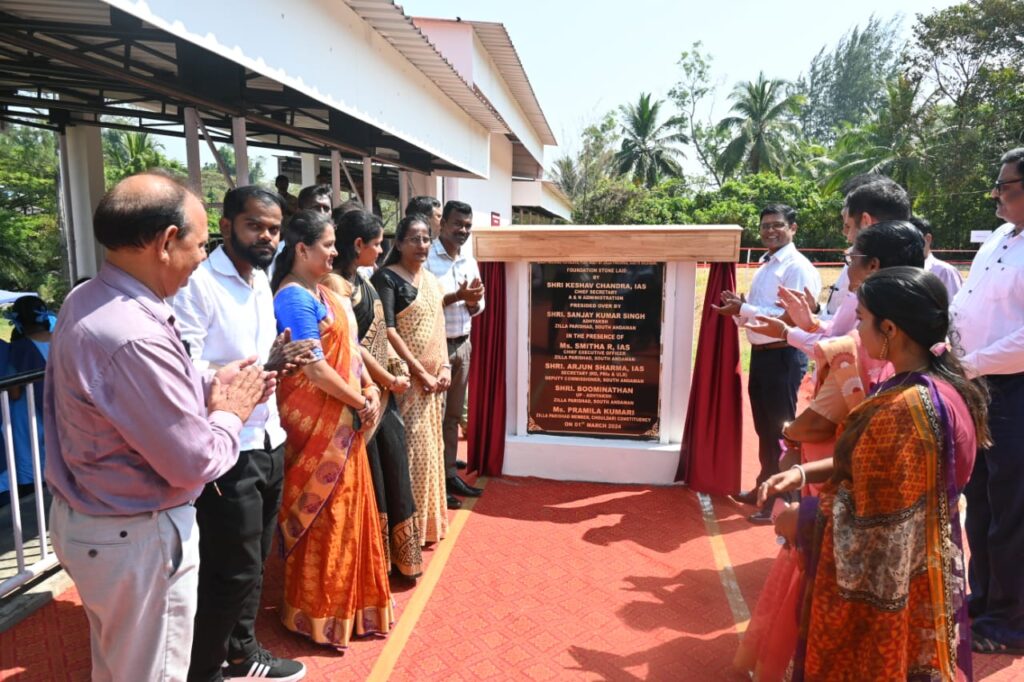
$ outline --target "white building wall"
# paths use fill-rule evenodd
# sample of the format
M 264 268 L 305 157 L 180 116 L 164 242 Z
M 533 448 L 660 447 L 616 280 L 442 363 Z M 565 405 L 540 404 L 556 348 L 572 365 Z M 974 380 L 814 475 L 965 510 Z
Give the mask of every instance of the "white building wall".
M 490 174 L 488 180 L 477 180 L 462 178 L 446 178 L 446 182 L 454 183 L 456 197 L 446 193 L 446 199 L 455 199 L 469 204 L 473 207 L 474 226 L 490 226 L 490 216 L 493 211 L 500 214 L 501 225 L 511 224 L 512 191 L 512 144 L 505 136 L 498 134 L 491 134 L 491 145 Z
M 220 0 L 216 2 L 183 2 L 179 0 L 103 0 L 110 5 L 301 92 L 409 142 L 480 177 L 486 177 L 488 165 L 487 132 L 421 72 L 341 0 L 296 0 L 285 4 L 275 0 Z

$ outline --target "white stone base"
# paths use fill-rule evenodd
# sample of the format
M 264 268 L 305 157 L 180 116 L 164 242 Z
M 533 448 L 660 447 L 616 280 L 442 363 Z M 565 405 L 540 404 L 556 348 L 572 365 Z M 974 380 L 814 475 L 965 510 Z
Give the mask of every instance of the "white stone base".
M 533 434 L 522 436 L 507 436 L 502 474 L 513 476 L 533 476 L 556 480 L 663 485 L 672 484 L 678 467 L 680 443 L 660 443 L 656 441 L 636 441 L 557 436 Z

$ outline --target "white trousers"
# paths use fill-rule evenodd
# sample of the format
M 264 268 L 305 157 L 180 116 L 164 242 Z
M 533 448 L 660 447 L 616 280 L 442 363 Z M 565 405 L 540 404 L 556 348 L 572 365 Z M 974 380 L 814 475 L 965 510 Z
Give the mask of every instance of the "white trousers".
M 94 516 L 73 511 L 62 498 L 54 496 L 50 512 L 51 540 L 57 557 L 76 585 L 90 624 L 93 682 L 184 681 L 187 676 L 196 608 L 199 560 L 197 527 L 194 506 L 186 505 L 162 511 L 129 516 Z

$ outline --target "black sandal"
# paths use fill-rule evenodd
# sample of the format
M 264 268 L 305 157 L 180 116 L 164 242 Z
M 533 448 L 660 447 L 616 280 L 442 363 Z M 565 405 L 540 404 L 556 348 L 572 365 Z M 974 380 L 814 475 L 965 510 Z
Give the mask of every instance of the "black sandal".
M 1024 655 L 1024 647 L 1013 647 L 997 641 L 985 636 L 974 633 L 972 639 L 972 651 L 981 654 L 987 654 Z

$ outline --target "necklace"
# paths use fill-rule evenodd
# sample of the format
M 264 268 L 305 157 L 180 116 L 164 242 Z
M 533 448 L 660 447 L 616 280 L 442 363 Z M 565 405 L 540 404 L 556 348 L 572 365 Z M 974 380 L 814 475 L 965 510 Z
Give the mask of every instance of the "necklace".
M 419 278 L 410 271 L 403 265 L 401 263 L 397 263 L 392 267 L 400 268 L 404 274 L 398 273 L 406 279 L 415 286 L 419 287 Z
M 313 296 L 319 297 L 319 291 L 315 283 L 311 286 L 308 282 L 293 271 L 288 276 L 301 286 L 315 295 Z

